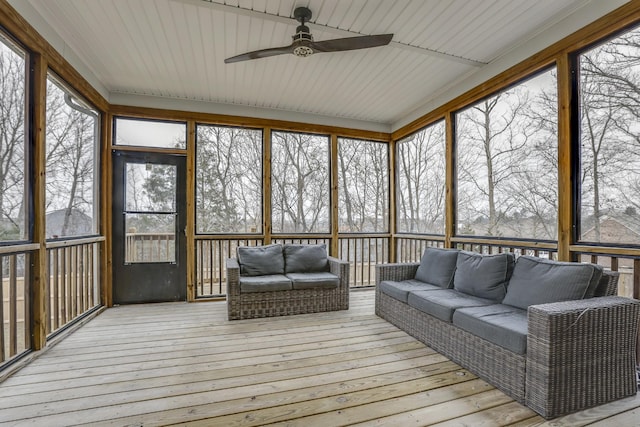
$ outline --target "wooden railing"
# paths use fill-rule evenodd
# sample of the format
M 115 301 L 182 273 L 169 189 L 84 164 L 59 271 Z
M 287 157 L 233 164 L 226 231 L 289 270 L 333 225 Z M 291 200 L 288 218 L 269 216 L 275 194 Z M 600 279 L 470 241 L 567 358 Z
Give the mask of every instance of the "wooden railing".
M 350 287 L 356 287 L 375 286 L 375 264 L 389 263 L 389 249 L 390 235 L 362 235 L 354 234 L 352 235 L 342 235 L 339 239 L 339 251 L 338 256 L 340 259 L 349 261 L 350 265 Z
M 9 248 L 0 248 L 0 273 L 0 316 L 0 366 L 13 360 L 31 348 L 30 335 L 29 309 L 30 305 L 30 283 L 25 272 L 29 265 L 31 251 L 36 249 L 39 245 L 22 245 Z
M 640 299 L 640 250 L 636 249 L 610 248 L 604 247 L 573 245 L 571 250 L 577 254 L 580 262 L 588 262 L 600 265 L 607 269 L 620 272 L 620 276 L 618 288 L 618 294 L 621 296 L 631 297 L 636 299 Z
M 226 292 L 225 262 L 227 258 L 235 256 L 237 246 L 244 245 L 254 246 L 263 244 L 263 236 L 210 236 L 198 235 L 195 242 L 195 290 L 196 298 L 207 298 L 224 296 Z M 374 286 L 375 282 L 375 264 L 389 262 L 389 244 L 390 238 L 389 234 L 378 235 L 374 234 L 366 235 L 342 235 L 338 242 L 339 258 L 350 262 L 350 287 Z M 331 238 L 324 236 L 298 236 L 288 235 L 272 237 L 272 243 L 317 244 L 324 244 L 331 247 Z
M 557 244 L 553 242 L 513 240 L 499 240 L 484 238 L 475 238 L 460 237 L 452 239 L 452 241 L 458 249 L 471 251 L 486 254 L 491 254 L 507 252 L 513 253 L 517 256 L 526 255 L 540 257 L 548 259 L 557 259 Z
M 396 235 L 396 262 L 419 262 L 426 247 L 444 247 L 444 236 L 411 235 L 407 234 L 408 235 Z
M 175 233 L 137 233 L 126 233 L 125 240 L 125 263 L 150 262 L 175 262 Z
M 48 279 L 45 287 L 46 315 L 46 331 L 48 335 L 63 327 L 82 315 L 100 304 L 98 285 L 97 256 L 99 249 L 99 242 L 105 238 L 99 237 L 47 243 L 47 253 Z
M 237 245 L 263 245 L 263 236 L 246 236 L 196 236 L 196 244 L 195 277 L 197 298 L 217 296 L 224 296 L 226 292 L 225 283 L 226 279 L 224 270 L 226 258 L 234 257 Z M 390 262 L 390 248 L 391 236 L 387 234 L 344 234 L 339 236 L 338 257 L 350 262 L 350 287 L 374 286 L 375 282 L 375 264 Z M 553 242 L 529 241 L 463 237 L 457 237 L 451 240 L 456 248 L 487 254 L 510 252 L 518 256 L 527 255 L 557 260 L 557 245 Z M 606 248 L 588 249 L 599 253 L 587 252 L 582 248 L 584 254 L 580 256 L 580 261 L 600 264 L 607 268 L 621 273 L 619 289 L 621 295 L 640 298 L 640 250 L 636 253 L 610 254 L 602 253 Z M 425 247 L 444 247 L 444 237 L 440 236 L 399 234 L 395 236 L 396 254 L 395 262 L 419 262 Z M 323 243 L 330 247 L 331 239 L 325 236 L 277 236 L 272 239 L 272 243 L 295 243 L 312 244 Z M 581 247 L 575 246 L 572 250 L 577 253 Z
M 253 236 L 244 238 L 223 236 L 224 237 L 212 236 L 196 236 L 195 245 L 195 294 L 196 298 L 205 298 L 222 296 L 226 295 L 226 276 L 225 263 L 227 258 L 235 257 L 236 249 L 239 246 L 255 246 L 262 245 L 263 241 L 262 237 L 257 237 Z

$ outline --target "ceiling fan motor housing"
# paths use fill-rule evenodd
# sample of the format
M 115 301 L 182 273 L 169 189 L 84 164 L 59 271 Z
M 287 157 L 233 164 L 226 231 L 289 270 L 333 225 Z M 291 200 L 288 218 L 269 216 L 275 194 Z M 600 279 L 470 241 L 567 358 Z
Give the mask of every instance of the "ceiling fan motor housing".
M 313 49 L 309 45 L 313 40 L 308 27 L 304 25 L 297 26 L 296 34 L 292 37 L 294 46 L 293 50 L 293 54 L 299 57 L 305 57 L 309 56 L 314 53 Z

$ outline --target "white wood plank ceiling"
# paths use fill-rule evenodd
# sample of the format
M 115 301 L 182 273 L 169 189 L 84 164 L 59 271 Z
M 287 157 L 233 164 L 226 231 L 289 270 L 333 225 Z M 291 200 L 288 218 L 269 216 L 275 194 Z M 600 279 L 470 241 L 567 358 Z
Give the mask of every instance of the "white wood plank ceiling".
M 258 117 L 265 111 L 276 110 L 286 119 L 286 113 L 304 114 L 366 122 L 391 126 L 421 105 L 448 90 L 560 21 L 590 6 L 588 0 L 272 0 L 27 0 L 40 19 L 47 23 L 114 99 L 127 95 L 140 95 L 202 102 L 231 107 L 247 107 Z M 306 6 L 314 12 L 309 26 L 316 41 L 350 36 L 394 33 L 392 43 L 388 46 L 355 51 L 317 54 L 306 58 L 285 55 L 225 65 L 225 58 L 252 50 L 289 45 L 298 23 L 291 17 L 296 6 Z

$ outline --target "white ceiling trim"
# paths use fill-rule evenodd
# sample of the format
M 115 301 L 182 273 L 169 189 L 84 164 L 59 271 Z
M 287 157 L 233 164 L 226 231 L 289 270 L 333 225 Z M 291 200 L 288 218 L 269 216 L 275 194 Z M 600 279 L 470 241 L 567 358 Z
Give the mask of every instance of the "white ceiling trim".
M 295 18 L 282 16 L 234 6 L 213 2 L 209 0 L 170 0 L 174 2 L 210 8 L 219 11 L 233 13 L 242 16 L 251 17 L 288 25 L 292 25 L 296 24 Z M 391 40 L 390 46 L 412 52 L 455 62 L 476 67 L 481 67 L 487 64 L 486 62 L 454 55 L 439 51 L 408 44 L 398 42 Z M 344 37 L 352 37 L 356 36 L 369 35 L 353 31 L 318 24 L 311 22 L 304 22 L 311 29 L 330 33 Z M 240 54 L 244 52 L 237 52 Z
M 156 96 L 127 94 L 115 92 L 111 92 L 109 102 L 114 105 L 118 105 L 193 112 L 255 118 L 267 120 L 278 120 L 288 122 L 296 122 L 304 124 L 311 124 L 362 130 L 375 132 L 390 133 L 392 128 L 389 124 L 314 114 L 288 111 L 271 108 L 261 108 L 230 104 L 213 103 L 206 101 L 197 101 L 186 99 L 169 98 Z

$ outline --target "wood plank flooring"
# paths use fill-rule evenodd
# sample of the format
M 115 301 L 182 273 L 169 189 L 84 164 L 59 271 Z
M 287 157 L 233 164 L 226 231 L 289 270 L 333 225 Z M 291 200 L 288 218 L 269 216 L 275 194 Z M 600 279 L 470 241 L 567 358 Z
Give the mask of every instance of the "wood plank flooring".
M 372 290 L 360 290 L 351 293 L 351 308 L 347 311 L 228 322 L 225 302 L 152 304 L 115 307 L 104 312 L 18 372 L 0 384 L 0 425 L 30 425 L 53 426 L 86 425 L 146 426 L 165 425 L 222 426 L 334 426 L 349 425 L 402 426 L 523 426 L 554 425 L 640 426 L 640 397 L 626 399 L 546 423 L 533 412 L 375 315 Z

